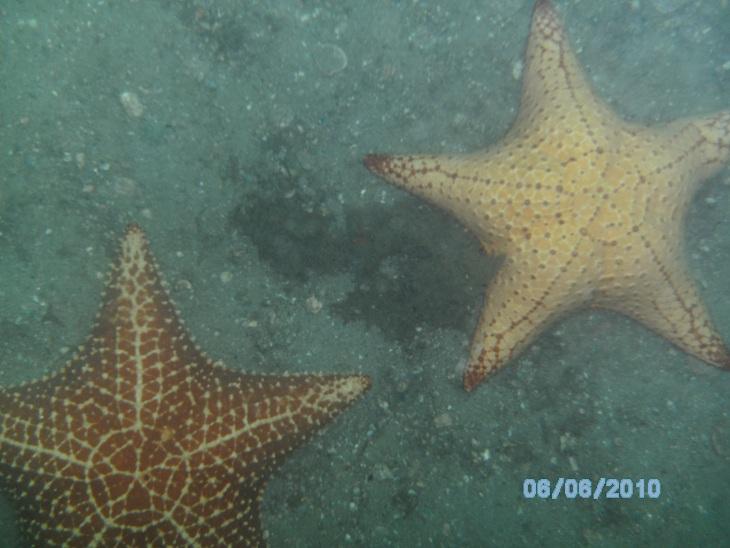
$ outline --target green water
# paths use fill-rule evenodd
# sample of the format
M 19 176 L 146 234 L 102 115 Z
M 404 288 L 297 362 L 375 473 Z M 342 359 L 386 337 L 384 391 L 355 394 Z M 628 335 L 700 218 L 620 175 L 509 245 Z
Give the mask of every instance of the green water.
M 496 142 L 508 128 L 519 102 L 519 68 L 530 19 L 532 1 L 333 1 L 329 2 L 213 0 L 3 1 L 0 11 L 0 380 L 6 386 L 54 370 L 89 332 L 107 268 L 124 225 L 134 220 L 144 227 L 187 325 L 208 353 L 233 367 L 276 373 L 287 371 L 362 372 L 374 377 L 370 393 L 311 443 L 296 452 L 270 480 L 261 510 L 271 546 L 650 546 L 723 545 L 730 536 L 730 407 L 730 375 L 690 358 L 632 321 L 606 312 L 576 312 L 546 332 L 506 369 L 468 395 L 461 390 L 459 373 L 482 302 L 484 285 L 499 265 L 455 221 L 367 173 L 360 160 L 367 152 L 469 152 Z M 557 0 L 573 46 L 600 95 L 625 118 L 648 124 L 730 108 L 730 9 L 727 2 Z M 721 334 L 730 341 L 730 172 L 727 168 L 701 188 L 690 211 L 685 232 L 689 265 Z M 522 495 L 524 478 L 659 478 L 663 490 L 657 499 L 529 500 Z M 23 546 L 13 509 L 0 499 L 0 545 Z M 139 117 L 125 110 L 119 95 L 133 92 L 144 109 Z

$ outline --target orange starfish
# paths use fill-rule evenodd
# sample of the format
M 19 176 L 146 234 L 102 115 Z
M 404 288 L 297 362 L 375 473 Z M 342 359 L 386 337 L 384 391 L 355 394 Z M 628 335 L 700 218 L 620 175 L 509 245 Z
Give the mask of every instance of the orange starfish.
M 684 264 L 681 229 L 691 197 L 701 181 L 717 172 L 730 155 L 730 112 L 681 120 L 659 127 L 643 127 L 620 120 L 592 91 L 571 49 L 558 16 L 548 0 L 539 0 L 535 5 L 527 48 L 520 110 L 511 129 L 501 142 L 486 151 L 468 155 L 366 156 L 364 164 L 383 178 L 449 211 L 477 235 L 486 252 L 504 254 L 505 262 L 489 285 L 485 305 L 474 336 L 463 384 L 468 391 L 519 353 L 552 321 L 569 310 L 586 305 L 608 308 L 633 317 L 688 352 L 709 363 L 730 368 L 730 353 L 712 324 Z
M 120 256 L 112 271 L 97 322 L 88 341 L 61 371 L 17 388 L 0 388 L 0 479 L 17 503 L 22 523 L 34 544 L 74 546 L 256 546 L 264 544 L 258 510 L 266 479 L 284 457 L 369 388 L 368 377 L 336 375 L 251 375 L 228 369 L 205 356 L 192 342 L 167 294 L 141 228 L 130 225 L 124 237 Z

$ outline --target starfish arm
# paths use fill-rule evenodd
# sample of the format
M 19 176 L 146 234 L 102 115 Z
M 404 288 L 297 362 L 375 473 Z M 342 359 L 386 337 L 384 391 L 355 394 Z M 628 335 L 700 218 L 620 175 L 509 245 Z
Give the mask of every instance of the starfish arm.
M 569 308 L 580 304 L 575 296 L 570 293 L 574 285 L 569 279 L 569 272 L 563 272 L 563 276 L 545 282 L 534 275 L 535 269 L 523 263 L 519 264 L 507 259 L 486 290 L 486 302 L 472 340 L 469 360 L 463 378 L 465 390 L 471 391 L 488 376 L 494 373 L 529 344 L 551 321 Z
M 65 476 L 69 479 L 80 479 L 83 475 L 83 468 L 100 436 L 112 429 L 121 427 L 118 413 L 119 409 L 113 393 L 114 385 L 110 379 L 104 379 L 92 388 L 83 382 L 90 369 L 87 365 L 90 359 L 88 349 L 82 346 L 74 357 L 59 371 L 36 380 L 8 388 L 0 387 L 0 464 L 8 480 L 19 481 L 19 475 L 33 475 L 37 473 L 34 465 L 28 465 L 33 460 L 49 476 Z M 74 403 L 70 403 L 71 396 L 75 398 Z
M 688 353 L 710 364 L 730 369 L 730 352 L 715 328 L 712 321 L 695 285 L 683 266 L 678 261 L 660 260 L 652 248 L 651 253 L 654 258 L 654 266 L 646 266 L 645 273 L 638 283 L 625 284 L 624 289 L 615 294 L 608 294 L 596 304 L 620 312 L 637 320 Z
M 451 211 L 460 203 L 468 203 L 469 193 L 474 184 L 488 184 L 490 180 L 477 175 L 476 162 L 472 170 L 468 164 L 469 155 L 416 155 L 394 156 L 375 154 L 371 154 L 364 157 L 364 164 L 369 170 L 395 185 L 438 206 Z
M 91 511 L 90 505 L 84 501 L 87 491 L 85 486 L 88 456 L 94 451 L 88 439 L 76 437 L 76 433 L 93 414 L 98 420 L 90 429 L 106 429 L 115 425 L 114 416 L 99 417 L 98 410 L 89 414 L 89 405 L 96 407 L 85 398 L 91 393 L 77 380 L 69 389 L 76 392 L 83 404 L 70 408 L 64 404 L 65 390 L 56 383 L 64 376 L 57 374 L 13 388 L 0 388 L 0 480 L 16 504 L 21 519 L 31 522 L 37 513 L 54 517 L 55 523 L 46 540 L 53 539 L 60 544 L 72 537 L 76 528 L 69 515 L 77 513 L 86 514 Z M 66 489 L 57 496 L 48 500 L 49 484 L 62 481 Z M 67 366 L 67 370 L 74 369 L 78 374 L 81 369 Z
M 684 179 L 691 190 L 700 185 L 702 181 L 718 172 L 730 158 L 730 111 L 723 111 L 701 118 L 690 118 L 677 120 L 656 130 L 646 130 L 658 132 L 663 150 L 670 153 L 669 159 L 657 167 L 657 172 L 678 170 L 685 175 Z
M 395 185 L 451 213 L 463 224 L 484 240 L 490 239 L 489 249 L 497 250 L 501 248 L 506 237 L 504 208 L 505 196 L 510 195 L 501 188 L 508 184 L 504 179 L 495 180 L 490 177 L 490 173 L 501 174 L 502 166 L 491 163 L 498 158 L 489 152 L 485 154 L 392 156 L 376 154 L 367 155 L 363 162 L 369 170 Z
M 364 393 L 371 385 L 368 377 L 357 375 L 242 375 L 217 364 L 212 370 L 202 371 L 197 381 L 205 388 L 197 405 L 203 411 L 194 417 L 185 444 L 190 446 L 189 466 L 196 471 L 198 481 L 189 491 L 209 502 L 204 526 L 183 516 L 178 527 L 185 530 L 187 523 L 201 530 L 189 536 L 234 539 L 240 541 L 250 541 L 260 534 L 259 502 L 267 479 L 285 456 L 302 444 Z M 237 504 L 231 507 L 220 493 L 220 489 L 235 489 Z M 191 518 L 200 513 L 192 508 Z
M 196 452 L 205 453 L 213 449 L 233 458 L 241 467 L 256 461 L 261 469 L 257 476 L 264 480 L 281 458 L 300 445 L 348 407 L 370 387 L 370 378 L 359 375 L 242 375 L 222 366 L 216 366 L 213 372 L 204 372 L 206 385 L 200 406 L 204 410 L 199 419 L 203 422 L 191 433 L 196 439 Z M 222 408 L 227 410 L 227 417 L 213 411 Z
M 121 251 L 112 269 L 89 345 L 99 354 L 108 353 L 121 371 L 120 379 L 125 377 L 130 386 L 139 386 L 143 377 L 142 372 L 149 376 L 152 368 L 164 363 L 178 367 L 182 371 L 184 364 L 201 362 L 201 354 L 186 331 L 175 306 L 170 297 L 144 233 L 140 227 L 133 224 L 128 227 L 121 242 Z
M 531 27 L 526 49 L 520 110 L 507 139 L 522 136 L 529 132 L 562 129 L 573 130 L 577 129 L 591 133 L 609 121 L 616 122 L 617 118 L 594 93 L 584 74 L 572 49 L 559 16 L 549 0 L 539 0 L 534 7 Z

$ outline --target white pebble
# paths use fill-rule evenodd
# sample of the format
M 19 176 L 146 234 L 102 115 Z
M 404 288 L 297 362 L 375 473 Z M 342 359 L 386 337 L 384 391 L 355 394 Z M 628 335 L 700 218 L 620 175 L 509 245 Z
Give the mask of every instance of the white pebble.
M 127 115 L 133 118 L 137 118 L 141 117 L 144 111 L 144 107 L 139 98 L 134 92 L 127 91 L 120 93 L 119 99 Z

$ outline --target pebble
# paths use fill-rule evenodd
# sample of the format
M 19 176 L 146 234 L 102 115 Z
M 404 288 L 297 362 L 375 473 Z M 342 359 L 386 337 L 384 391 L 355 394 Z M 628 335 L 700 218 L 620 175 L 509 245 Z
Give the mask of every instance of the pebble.
M 453 424 L 453 420 L 451 416 L 447 413 L 443 413 L 434 418 L 434 425 L 438 428 L 451 427 Z
M 133 179 L 123 176 L 118 176 L 113 179 L 112 184 L 112 188 L 115 193 L 120 196 L 132 196 L 136 194 L 138 189 L 137 182 Z
M 134 92 L 124 91 L 119 96 L 120 103 L 128 116 L 134 118 L 138 118 L 142 116 L 144 112 L 144 107 L 140 99 Z
M 309 311 L 316 314 L 321 310 L 323 305 L 321 301 L 314 296 L 311 296 L 306 299 L 306 306 Z
M 313 48 L 313 56 L 316 64 L 320 71 L 326 75 L 330 76 L 342 71 L 348 66 L 348 58 L 344 51 L 337 45 L 325 43 L 318 43 Z
M 522 61 L 518 60 L 513 63 L 512 70 L 512 75 L 515 80 L 520 80 L 523 72 L 524 66 Z

